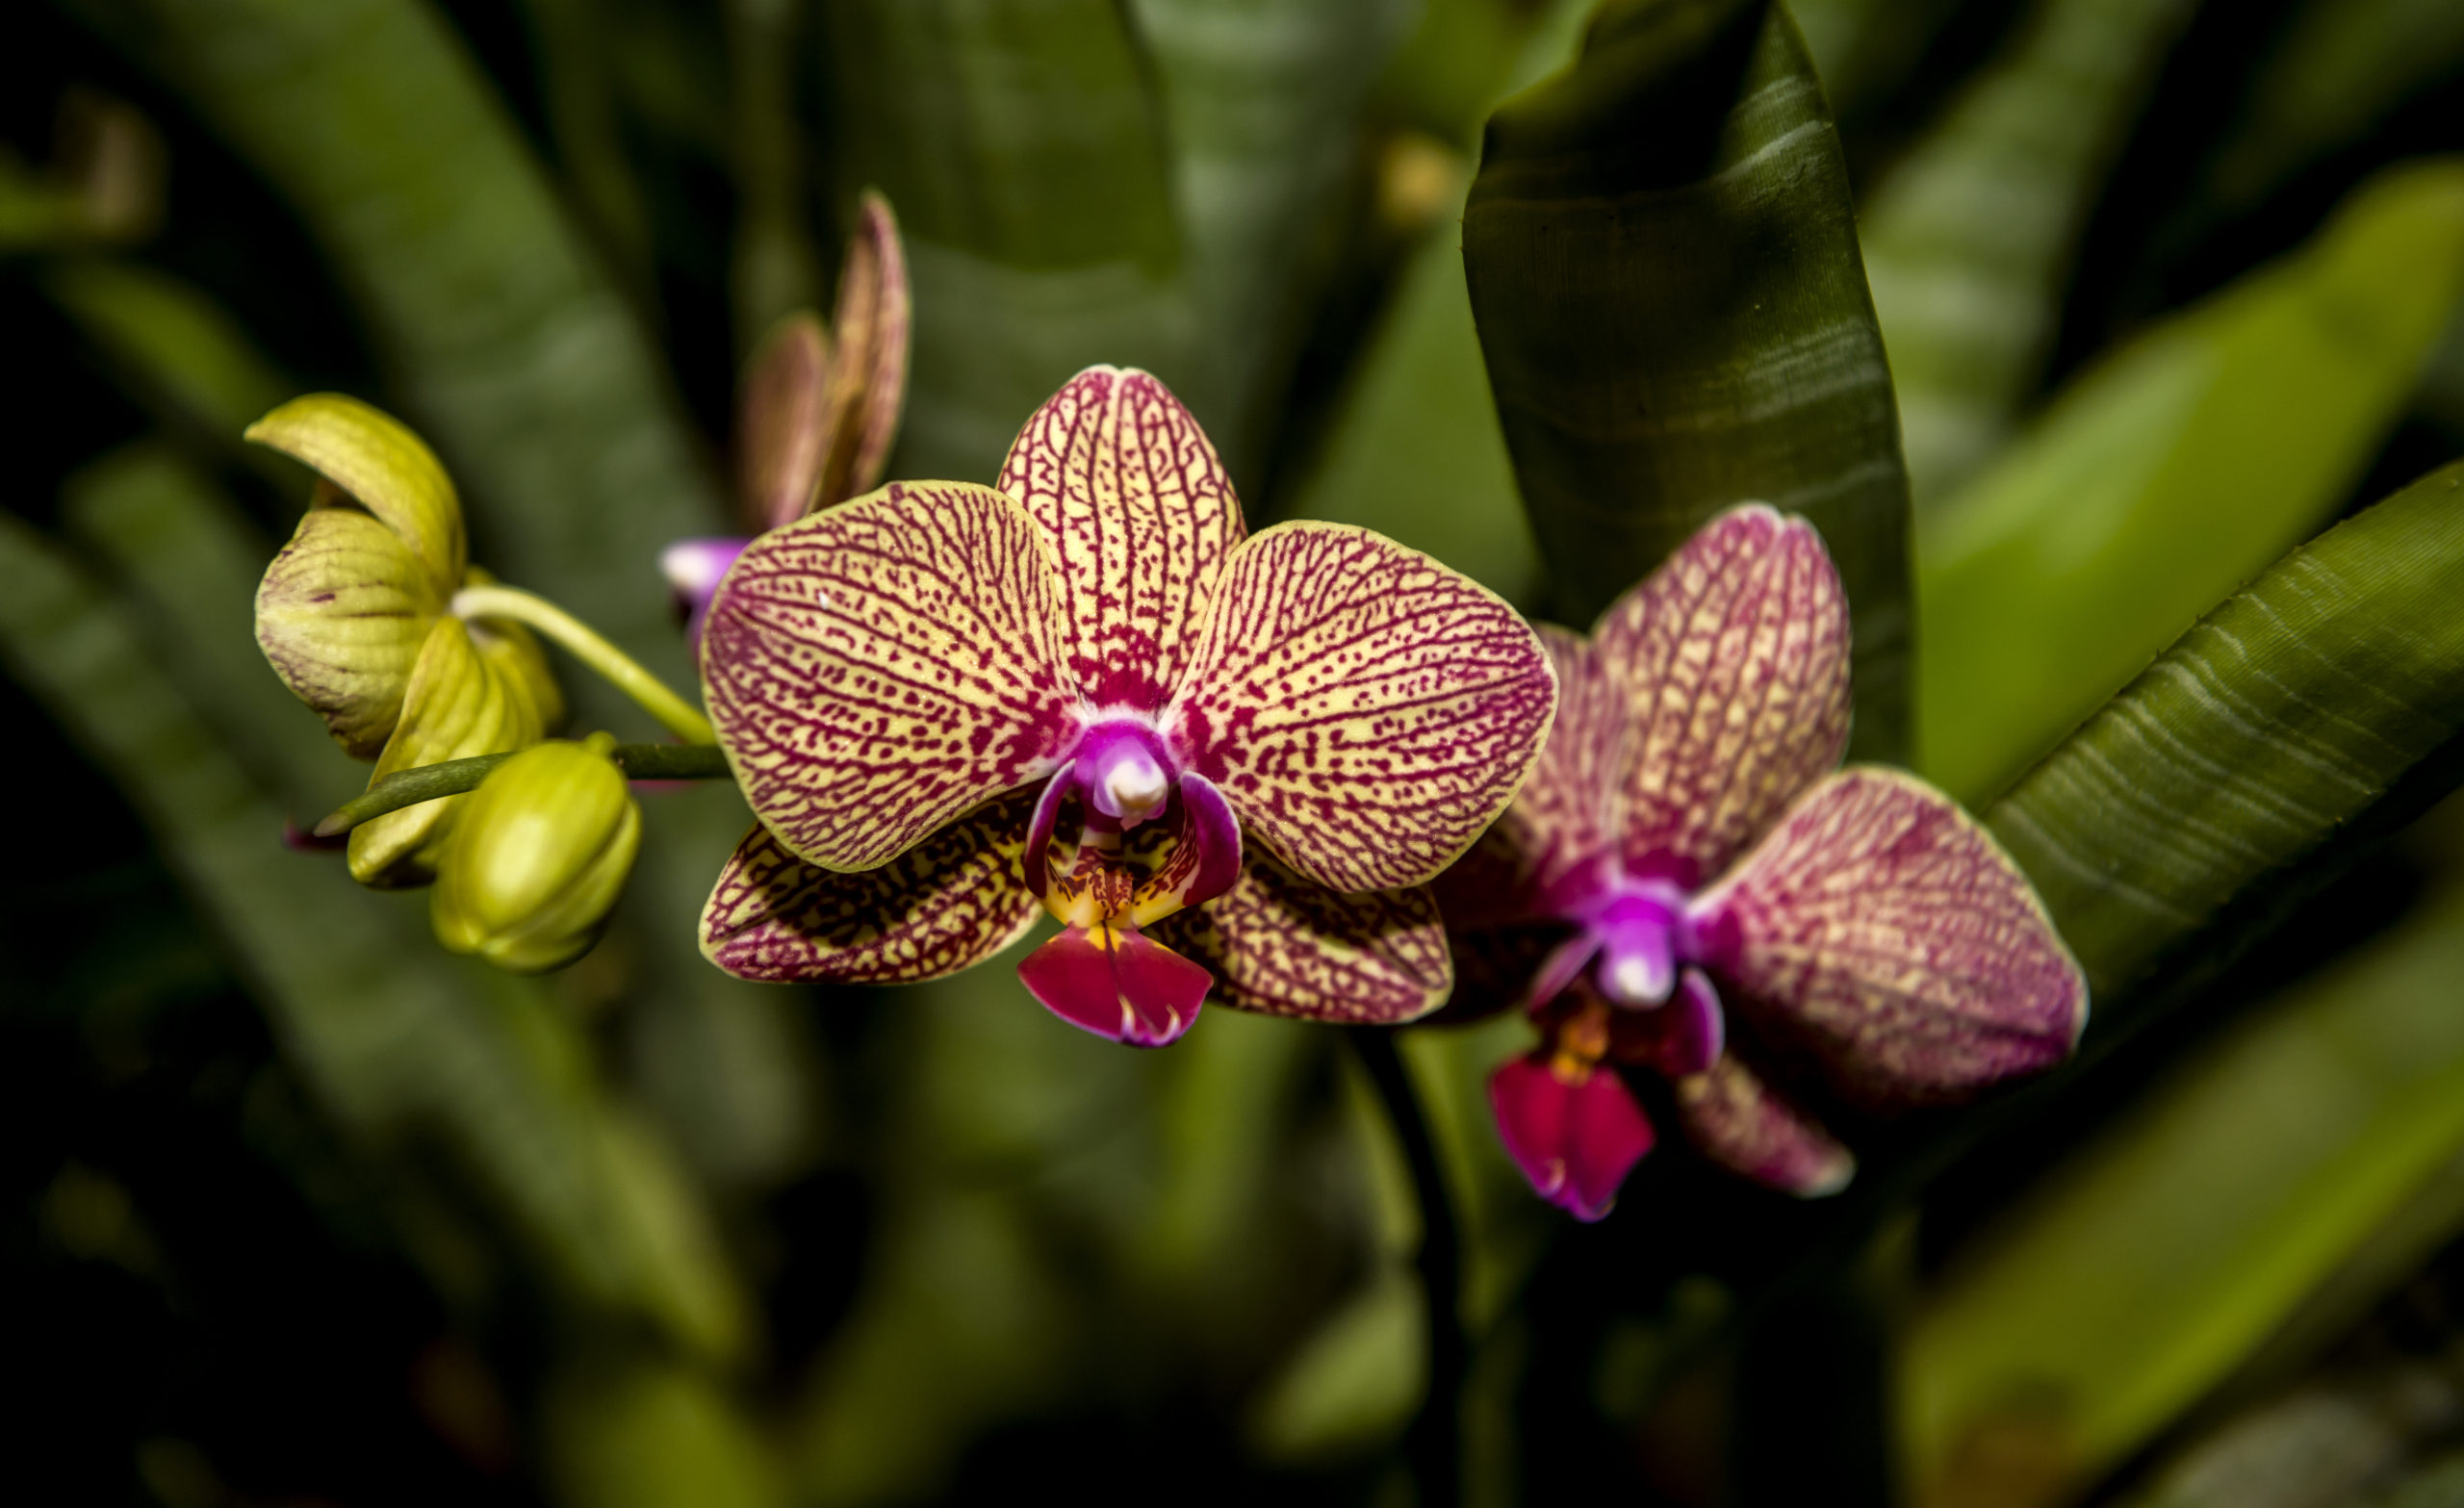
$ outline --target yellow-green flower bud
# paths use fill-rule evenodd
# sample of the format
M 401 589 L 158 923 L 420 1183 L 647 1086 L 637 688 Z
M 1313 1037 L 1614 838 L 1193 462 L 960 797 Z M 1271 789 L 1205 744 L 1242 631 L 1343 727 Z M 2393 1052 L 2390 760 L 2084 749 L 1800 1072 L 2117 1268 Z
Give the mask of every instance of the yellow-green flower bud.
M 304 396 L 280 406 L 249 428 L 246 437 L 303 460 L 323 477 L 315 502 L 263 578 L 257 601 L 257 636 L 270 663 L 294 693 L 323 717 L 336 741 L 355 758 L 375 758 L 395 728 L 410 680 L 431 630 L 463 582 L 467 565 L 461 514 L 451 482 L 432 452 L 404 425 L 357 399 L 328 394 Z
M 504 675 L 494 661 L 519 651 L 486 646 L 496 629 L 476 627 L 448 615 L 433 623 L 409 680 L 398 722 L 372 773 L 371 786 L 399 771 L 448 760 L 526 748 L 544 736 L 538 703 L 524 677 Z M 419 803 L 353 828 L 346 855 L 352 875 L 363 883 L 384 886 L 414 885 L 428 881 L 459 808 L 477 795 Z
M 622 890 L 638 848 L 641 816 L 624 777 L 610 756 L 614 740 L 596 733 L 587 742 L 553 741 L 531 746 L 495 769 L 463 802 L 444 847 L 430 906 L 435 935 L 449 950 L 478 955 L 511 972 L 540 972 L 567 964 L 594 946 Z

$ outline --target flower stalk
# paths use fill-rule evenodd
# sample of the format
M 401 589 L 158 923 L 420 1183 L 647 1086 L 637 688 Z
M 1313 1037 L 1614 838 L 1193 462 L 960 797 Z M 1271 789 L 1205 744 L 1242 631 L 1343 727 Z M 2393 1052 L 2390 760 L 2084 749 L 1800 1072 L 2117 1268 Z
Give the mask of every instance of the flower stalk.
M 494 769 L 514 755 L 510 751 L 419 766 L 386 778 L 320 821 L 312 831 L 319 839 L 340 836 L 361 823 L 414 805 L 475 790 Z M 714 780 L 730 778 L 723 756 L 710 745 L 632 744 L 614 746 L 609 755 L 629 780 Z
M 710 721 L 697 708 L 592 628 L 553 603 L 523 589 L 494 583 L 465 586 L 452 597 L 449 610 L 463 619 L 508 621 L 526 626 L 563 648 L 643 708 L 679 738 L 692 745 L 713 745 L 716 741 Z

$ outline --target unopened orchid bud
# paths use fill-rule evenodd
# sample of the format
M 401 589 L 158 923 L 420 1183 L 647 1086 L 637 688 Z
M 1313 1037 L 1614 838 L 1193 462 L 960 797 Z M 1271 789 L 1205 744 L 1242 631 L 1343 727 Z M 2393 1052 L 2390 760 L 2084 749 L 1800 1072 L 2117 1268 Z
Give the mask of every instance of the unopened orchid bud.
M 278 677 L 322 718 L 339 744 L 355 758 L 375 759 L 391 736 L 423 648 L 467 572 L 462 517 L 452 484 L 433 453 L 408 428 L 362 401 L 322 393 L 287 402 L 247 429 L 247 438 L 301 459 L 323 477 L 314 504 L 265 575 L 256 602 L 257 639 Z
M 434 623 L 409 680 L 398 722 L 372 775 L 371 785 L 403 770 L 458 758 L 523 749 L 544 737 L 543 710 L 525 675 L 508 676 L 499 666 L 526 652 L 493 626 L 473 626 L 448 615 Z M 458 807 L 475 798 L 475 793 L 418 804 L 372 819 L 353 829 L 347 856 L 354 879 L 379 886 L 415 885 L 430 880 Z
M 640 813 L 603 733 L 583 742 L 551 741 L 526 749 L 492 771 L 452 822 L 431 901 L 432 926 L 442 944 L 515 972 L 543 972 L 571 962 L 594 946 L 629 873 L 639 844 Z

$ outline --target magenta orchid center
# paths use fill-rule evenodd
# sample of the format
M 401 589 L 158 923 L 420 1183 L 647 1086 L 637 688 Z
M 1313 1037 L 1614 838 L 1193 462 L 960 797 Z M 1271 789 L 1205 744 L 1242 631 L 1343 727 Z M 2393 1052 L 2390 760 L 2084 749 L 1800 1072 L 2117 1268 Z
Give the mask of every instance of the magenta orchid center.
M 1130 829 L 1163 811 L 1172 791 L 1175 773 L 1153 727 L 1126 719 L 1093 724 L 1081 733 L 1072 757 L 1080 795 L 1095 811 Z

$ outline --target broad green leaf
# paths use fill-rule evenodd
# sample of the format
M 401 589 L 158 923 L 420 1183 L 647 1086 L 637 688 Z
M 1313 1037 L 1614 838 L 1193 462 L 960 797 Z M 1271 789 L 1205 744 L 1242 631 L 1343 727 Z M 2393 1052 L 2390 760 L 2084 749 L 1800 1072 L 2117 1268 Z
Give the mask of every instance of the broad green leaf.
M 1369 88 L 1394 50 L 1412 9 L 1401 0 L 1132 0 L 1128 8 L 1162 80 L 1178 217 L 1187 249 L 1186 276 L 1201 320 L 1208 369 L 1204 385 L 1183 396 L 1207 417 L 1209 434 L 1239 482 L 1250 482 L 1271 432 L 1291 365 L 1300 349 L 1304 321 L 1323 281 L 1344 189 L 1357 170 Z
M 672 678 L 681 679 L 686 661 L 654 569 L 657 550 L 676 537 L 708 532 L 718 518 L 713 492 L 694 464 L 661 371 L 622 300 L 595 264 L 509 117 L 440 15 L 419 0 L 61 0 L 168 82 L 291 203 L 336 269 L 387 364 L 402 416 L 440 450 L 470 501 L 484 562 L 508 577 L 551 596 Z M 614 706 L 587 690 L 586 705 Z
M 2284 883 L 2364 823 L 2400 784 L 2464 732 L 2464 463 L 2436 473 L 2297 550 L 2206 617 L 1986 812 L 1984 819 L 2029 876 L 2088 975 L 2100 1017 L 2167 955 L 2263 886 Z M 2404 789 L 2407 802 L 2434 798 L 2459 772 L 2434 764 Z
M 1457 231 L 1461 200 L 1411 255 L 1343 398 L 1337 418 L 1288 510 L 1292 516 L 1362 525 L 1438 557 L 1526 607 L 1533 605 L 1541 584 L 1540 562 L 1516 488 L 1472 316 Z M 1524 46 L 1506 86 L 1518 90 L 1572 61 L 1589 0 L 1557 0 Z
M 1901 1358 L 1902 1419 L 1921 1501 L 1965 1447 L 2029 1430 L 2055 1481 L 2082 1483 L 2162 1429 L 2291 1316 L 2314 1288 L 2464 1152 L 2464 1013 L 2455 1009 L 2455 981 L 2464 978 L 2464 897 L 2451 892 L 2399 930 L 2262 1009 L 2156 1085 L 1955 1260 L 1908 1333 Z
M 1918 707 L 1922 769 L 1965 801 L 1990 794 L 2096 706 L 2198 615 L 2310 532 L 2340 504 L 2398 418 L 2464 283 L 2464 163 L 2440 161 L 2395 169 L 2367 184 L 2306 248 L 2162 324 L 2083 374 L 2001 460 L 1923 524 L 1918 615 L 1928 627 Z
M 1865 264 L 1896 386 L 1912 493 L 1920 513 L 1939 503 L 2005 444 L 2053 345 L 2076 246 L 2171 44 L 2195 10 L 2195 0 L 2039 0 L 2012 46 L 1971 84 L 1870 197 L 1861 218 Z
M 896 208 L 907 242 L 915 318 L 908 409 L 891 474 L 990 482 L 1021 422 L 1074 372 L 1096 362 L 1145 367 L 1175 387 L 1202 391 L 1207 359 L 1198 343 L 1199 316 L 1185 278 L 1162 103 L 1123 7 L 1111 0 L 847 0 L 825 8 L 845 198 L 866 184 L 880 189 Z M 1229 417 L 1203 405 L 1198 417 L 1211 426 Z
M 95 257 L 64 259 L 43 271 L 40 286 L 132 381 L 192 427 L 231 444 L 247 425 L 299 391 L 299 386 L 273 367 L 222 308 L 191 285 L 141 264 Z
M 616 1358 L 593 1357 L 552 1380 L 543 1413 L 547 1467 L 563 1508 L 783 1508 L 790 1499 L 767 1440 L 728 1395 L 719 1382 L 689 1365 L 649 1354 Z
M 1504 435 L 1564 620 L 1580 625 L 1652 569 L 1713 513 L 1752 498 L 1803 514 L 1819 527 L 1845 581 L 1854 614 L 1858 757 L 1893 759 L 1904 751 L 1909 642 L 1906 484 L 1886 368 L 1859 257 L 1844 162 L 1801 43 L 1784 9 L 1755 0 L 1614 0 L 1601 9 L 1574 69 L 1502 105 L 1492 118 L 1463 226 L 1471 298 Z
M 2259 64 L 2220 144 L 2204 169 L 2199 192 L 2209 213 L 2223 217 L 2254 209 L 2269 194 L 2335 152 L 2364 141 L 2418 93 L 2464 65 L 2464 10 L 2444 0 L 2301 0 Z
M 1842 118 L 1887 98 L 1922 63 L 1928 45 L 1964 0 L 1788 0 L 1788 9 L 1799 24 L 1832 110 Z
M 743 1344 L 741 1302 L 695 1207 L 655 1145 L 629 1127 L 599 1083 L 578 1023 L 538 987 L 445 955 L 427 939 L 424 908 L 352 886 L 334 864 L 290 852 L 279 841 L 285 811 L 188 700 L 192 692 L 244 718 L 247 708 L 219 703 L 235 652 L 182 640 L 212 634 L 244 647 L 244 595 L 230 602 L 183 574 L 192 548 L 203 578 L 234 558 L 226 510 L 166 461 L 138 454 L 85 475 L 68 509 L 88 528 L 138 524 L 110 538 L 146 610 L 142 620 L 26 526 L 0 519 L 0 656 L 125 788 L 204 916 L 233 944 L 284 1045 L 330 1112 L 365 1145 L 379 1152 L 436 1137 L 478 1183 L 536 1258 L 542 1281 L 590 1307 L 643 1315 L 694 1350 L 728 1357 Z M 271 734 L 303 720 L 269 727 L 254 748 L 279 782 L 306 773 L 305 756 Z M 173 674 L 197 676 L 188 693 L 172 685 Z

